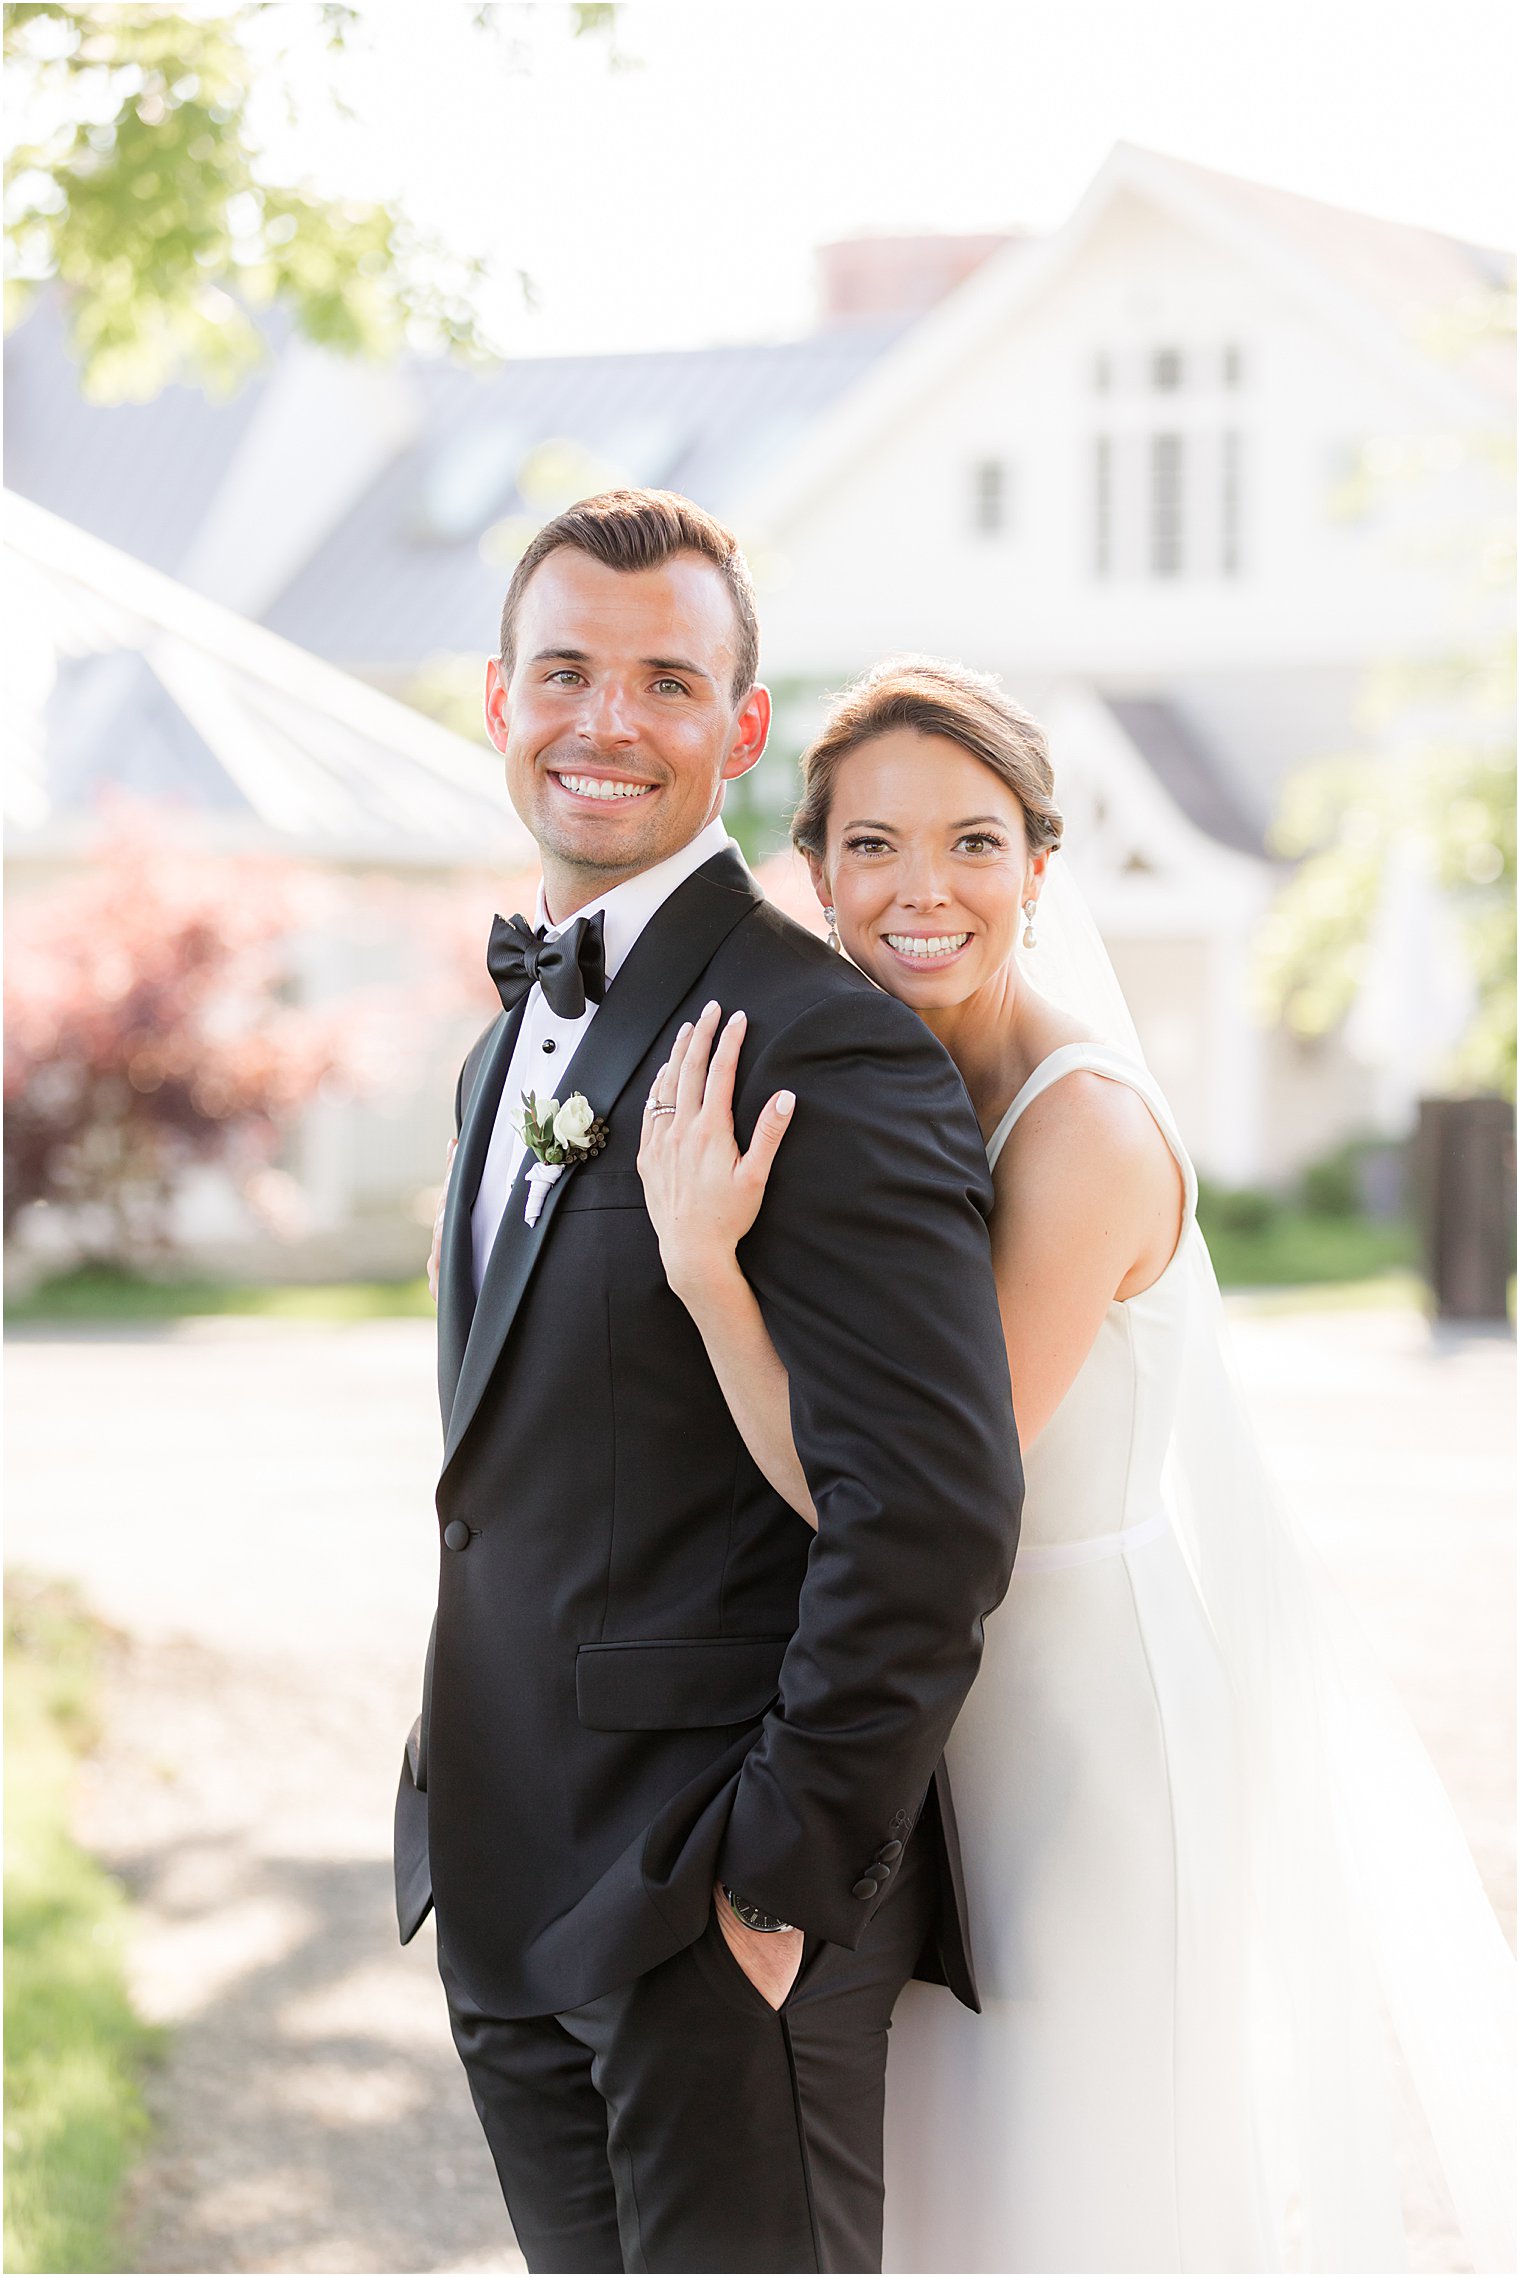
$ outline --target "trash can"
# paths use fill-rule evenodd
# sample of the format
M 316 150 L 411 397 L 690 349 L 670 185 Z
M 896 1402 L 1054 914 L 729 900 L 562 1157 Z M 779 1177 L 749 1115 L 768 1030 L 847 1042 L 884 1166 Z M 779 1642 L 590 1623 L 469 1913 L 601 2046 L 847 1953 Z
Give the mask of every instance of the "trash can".
M 1504 1320 L 1507 1315 L 1507 1291 L 1515 1260 L 1515 1108 L 1499 1096 L 1420 1099 L 1415 1144 L 1415 1191 L 1425 1273 L 1439 1318 L 1466 1320 Z

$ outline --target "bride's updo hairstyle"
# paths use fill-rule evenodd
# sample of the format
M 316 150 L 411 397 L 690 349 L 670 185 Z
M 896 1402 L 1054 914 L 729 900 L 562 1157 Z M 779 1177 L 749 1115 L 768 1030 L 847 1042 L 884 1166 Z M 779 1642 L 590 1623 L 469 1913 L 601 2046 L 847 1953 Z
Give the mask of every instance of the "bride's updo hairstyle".
M 835 777 L 841 761 L 851 752 L 885 734 L 904 728 L 954 741 L 998 775 L 1022 805 L 1029 851 L 1059 847 L 1064 821 L 1054 799 L 1054 781 L 1046 736 L 1040 726 L 1005 694 L 994 677 L 929 656 L 900 655 L 877 664 L 833 700 L 822 731 L 802 757 L 803 796 L 792 821 L 792 842 L 805 854 L 823 861 Z

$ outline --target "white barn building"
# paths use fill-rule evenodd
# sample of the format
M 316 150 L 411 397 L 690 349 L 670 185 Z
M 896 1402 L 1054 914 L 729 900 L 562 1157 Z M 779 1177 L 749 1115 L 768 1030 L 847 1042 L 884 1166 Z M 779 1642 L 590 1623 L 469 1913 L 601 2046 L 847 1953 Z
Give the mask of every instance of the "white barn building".
M 1130 994 L 1148 1051 L 1204 1169 L 1230 1184 L 1282 1177 L 1366 1120 L 1367 1078 L 1336 1044 L 1309 1048 L 1259 1026 L 1249 1007 L 1252 941 L 1275 881 L 1265 833 L 1284 776 L 1357 741 L 1359 700 L 1379 665 L 1439 657 L 1461 639 L 1441 539 L 1465 518 L 1475 535 L 1494 514 L 1493 478 L 1475 464 L 1440 487 L 1344 509 L 1362 455 L 1445 439 L 1444 457 L 1511 421 L 1510 359 L 1442 354 L 1476 297 L 1509 273 L 1504 258 L 1120 146 L 1063 228 L 1047 240 L 1011 240 L 883 354 L 731 509 L 762 570 L 767 667 L 793 690 L 793 734 L 804 737 L 817 692 L 893 649 L 930 650 L 994 671 L 1050 728 L 1071 855 Z
M 1051 729 L 1071 851 L 1132 998 L 1147 1047 L 1204 1171 L 1229 1184 L 1279 1180 L 1367 1123 L 1373 1081 L 1336 1039 L 1311 1048 L 1260 1028 L 1249 1007 L 1253 937 L 1281 872 L 1267 853 L 1267 830 L 1286 774 L 1361 737 L 1358 704 L 1381 663 L 1439 656 L 1461 637 L 1439 540 L 1493 516 L 1487 478 L 1462 442 L 1511 424 L 1511 359 L 1496 346 L 1450 354 L 1476 302 L 1513 276 L 1509 257 L 1119 145 L 1065 225 L 1051 236 L 862 241 L 825 250 L 820 325 L 800 341 L 655 354 L 525 359 L 480 375 L 441 364 L 364 368 L 288 343 L 230 404 L 175 387 L 147 405 L 90 406 L 71 385 L 56 308 L 44 307 L 8 341 L 7 480 L 22 493 L 372 685 L 403 695 L 453 669 L 466 722 L 513 558 L 533 526 L 577 491 L 617 478 L 681 489 L 735 524 L 762 590 L 763 668 L 779 699 L 772 753 L 729 803 L 753 855 L 782 844 L 798 751 L 827 691 L 893 649 L 938 651 L 994 671 Z M 1348 501 L 1348 480 L 1368 446 L 1434 445 L 1456 468 L 1439 483 Z

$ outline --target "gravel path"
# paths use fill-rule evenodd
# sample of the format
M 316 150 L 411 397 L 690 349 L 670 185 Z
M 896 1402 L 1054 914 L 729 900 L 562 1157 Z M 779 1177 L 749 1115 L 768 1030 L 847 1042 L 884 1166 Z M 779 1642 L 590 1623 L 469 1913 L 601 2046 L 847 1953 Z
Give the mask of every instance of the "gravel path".
M 429 1324 L 399 1320 L 332 1332 L 217 1320 L 154 1333 L 23 1336 L 10 1340 L 9 1557 L 32 1570 L 72 1576 L 121 1635 L 110 1672 L 106 1742 L 88 1769 L 80 1833 L 132 1886 L 141 1914 L 131 1965 L 141 2007 L 176 2026 L 169 2061 L 151 2084 L 158 2133 L 135 2185 L 132 2215 L 138 2267 L 152 2271 L 504 2271 L 521 2269 L 447 2029 L 428 1927 L 404 1955 L 395 1943 L 386 1852 L 396 1763 L 415 1700 L 436 1568 L 430 1504 L 437 1445 Z M 1493 1896 L 1513 1935 L 1514 1583 L 1512 1348 L 1506 1338 L 1434 1337 L 1409 1313 L 1274 1314 L 1236 1311 L 1241 1368 L 1279 1464 L 1437 1757 Z M 1407 2153 L 1420 2270 L 1466 2268 L 1428 2155 L 1411 2125 Z

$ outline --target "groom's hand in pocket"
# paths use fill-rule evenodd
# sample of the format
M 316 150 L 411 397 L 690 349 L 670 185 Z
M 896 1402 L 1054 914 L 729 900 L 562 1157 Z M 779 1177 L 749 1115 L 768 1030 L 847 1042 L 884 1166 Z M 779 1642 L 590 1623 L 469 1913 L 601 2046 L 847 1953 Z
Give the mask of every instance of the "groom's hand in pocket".
M 804 1932 L 797 1928 L 765 1933 L 747 1928 L 736 1916 L 720 1884 L 714 1887 L 713 1901 L 719 1925 L 727 1945 L 747 1977 L 771 2007 L 779 2011 L 793 1988 L 803 1960 Z

